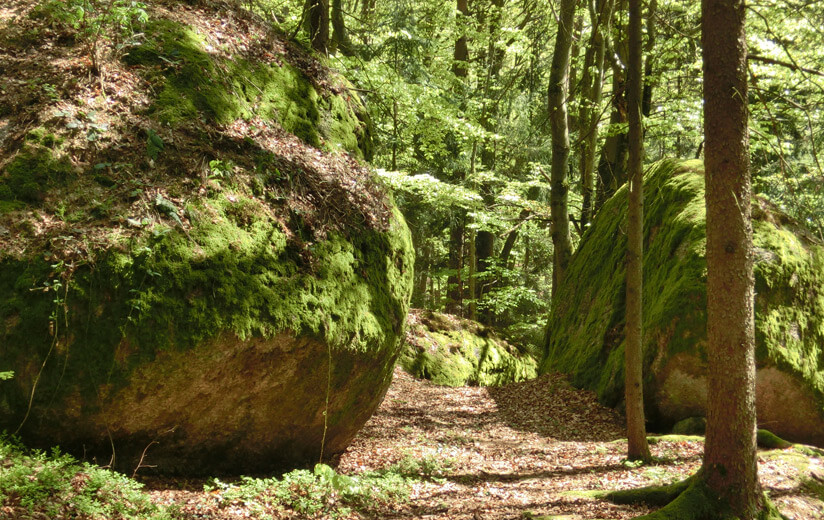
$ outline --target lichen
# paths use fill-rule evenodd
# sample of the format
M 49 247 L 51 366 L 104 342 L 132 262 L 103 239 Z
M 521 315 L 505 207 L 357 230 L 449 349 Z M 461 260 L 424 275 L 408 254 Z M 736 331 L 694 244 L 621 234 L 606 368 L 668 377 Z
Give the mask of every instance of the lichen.
M 706 361 L 706 248 L 703 165 L 698 161 L 663 161 L 651 166 L 645 175 L 644 269 L 643 312 L 646 407 L 655 421 L 653 365 L 662 366 L 679 352 L 688 352 Z M 558 287 L 557 300 L 549 318 L 541 371 L 571 372 L 575 385 L 595 390 L 602 402 L 615 407 L 623 398 L 624 321 L 626 228 L 627 190 L 623 188 L 605 204 L 583 238 L 565 276 L 569 282 Z M 756 354 L 759 367 L 776 366 L 798 377 L 824 407 L 824 300 L 820 289 L 824 284 L 824 249 L 776 209 L 758 199 L 753 200 L 756 292 Z
M 157 75 L 158 68 L 162 70 L 158 79 L 163 83 L 151 108 L 152 115 L 162 123 L 174 125 L 201 118 L 227 125 L 238 119 L 248 120 L 257 115 L 265 121 L 275 121 L 285 130 L 297 136 L 310 146 L 342 149 L 362 158 L 369 158 L 371 154 L 371 137 L 367 122 L 362 121 L 365 111 L 359 100 L 345 88 L 341 95 L 328 91 L 320 92 L 300 69 L 285 61 L 269 63 L 250 60 L 242 56 L 221 57 L 208 51 L 203 37 L 190 27 L 169 20 L 157 19 L 147 26 L 145 43 L 129 51 L 124 59 L 128 64 L 142 66 L 147 76 Z
M 416 377 L 430 380 L 436 384 L 447 386 L 463 386 L 468 385 L 495 386 L 535 378 L 537 365 L 533 358 L 492 335 L 478 324 L 465 324 L 457 327 L 449 325 L 447 316 L 429 312 L 424 319 L 416 319 L 411 326 L 408 344 L 401 354 L 400 363 L 405 370 Z

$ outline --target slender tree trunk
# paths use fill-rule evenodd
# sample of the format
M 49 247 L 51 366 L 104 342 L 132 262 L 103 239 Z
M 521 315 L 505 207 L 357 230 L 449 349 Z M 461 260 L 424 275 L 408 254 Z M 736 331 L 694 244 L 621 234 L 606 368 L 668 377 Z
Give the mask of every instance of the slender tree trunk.
M 604 33 L 609 31 L 612 14 L 613 0 L 599 0 L 596 10 L 590 10 L 590 16 L 592 29 L 591 42 L 587 50 L 587 57 L 591 56 L 584 70 L 583 88 L 580 119 L 582 123 L 582 130 L 580 155 L 581 187 L 582 194 L 581 229 L 585 230 L 594 215 L 593 210 L 593 199 L 595 192 L 594 172 L 598 127 L 604 78 L 605 54 L 606 45 Z
M 552 148 L 550 205 L 552 221 L 551 232 L 554 250 L 553 257 L 553 277 L 552 292 L 553 296 L 562 281 L 572 253 L 572 247 L 569 228 L 568 201 L 568 163 L 570 147 L 567 112 L 568 71 L 570 55 L 572 25 L 574 20 L 576 1 L 572 0 L 561 0 L 559 25 L 556 35 L 554 52 L 550 70 L 548 97 L 548 106 L 551 128 Z
M 304 8 L 307 12 L 305 27 L 310 37 L 312 48 L 319 53 L 326 55 L 328 53 L 329 39 L 329 0 L 307 0 Z
M 473 320 L 477 320 L 476 285 L 476 267 L 477 257 L 475 247 L 475 231 L 471 229 L 468 241 L 470 245 L 469 250 L 469 257 L 468 261 L 469 265 L 469 271 L 468 275 L 469 279 L 469 292 L 470 296 L 469 311 L 469 319 Z
M 763 497 L 757 476 L 756 443 L 754 334 L 754 293 L 750 174 L 749 170 L 746 44 L 744 0 L 702 0 L 702 34 L 704 69 L 704 108 L 707 232 L 707 302 L 709 385 L 704 470 L 709 489 L 730 503 L 734 516 L 751 520 L 763 506 Z
M 484 107 L 480 123 L 487 132 L 494 133 L 497 128 L 497 120 L 499 109 L 499 102 L 497 91 L 499 73 L 503 65 L 504 55 L 504 50 L 495 45 L 499 34 L 504 0 L 492 0 L 493 11 L 489 23 L 489 42 L 486 53 L 486 64 L 487 72 L 484 90 Z M 476 240 L 477 270 L 479 274 L 487 273 L 491 269 L 495 248 L 495 236 L 490 230 L 477 230 Z M 481 165 L 488 171 L 494 171 L 495 167 L 496 155 L 495 143 L 491 139 L 485 141 L 481 149 Z M 494 196 L 491 185 L 484 183 L 479 187 L 485 204 L 489 208 L 494 202 Z M 486 275 L 476 287 L 475 297 L 479 300 L 490 288 L 492 279 Z M 491 310 L 478 315 L 478 320 L 486 324 L 492 324 L 493 314 Z
M 345 56 L 353 56 L 353 48 L 345 24 L 343 14 L 342 0 L 332 0 L 331 5 L 331 20 L 333 31 L 332 39 L 337 49 Z
M 657 33 L 657 26 L 655 22 L 655 17 L 657 9 L 657 0 L 650 0 L 648 5 L 647 14 L 647 41 L 644 47 L 645 60 L 644 65 L 644 82 L 642 100 L 642 113 L 645 117 L 649 117 L 651 113 L 652 103 L 652 93 L 653 83 L 652 76 L 654 59 L 652 53 L 655 45 L 655 41 Z
M 454 209 L 450 223 L 450 235 L 449 268 L 453 273 L 448 278 L 448 287 L 447 312 L 455 314 L 461 314 L 463 303 L 463 281 L 461 275 L 463 264 L 463 258 L 466 212 L 462 209 Z M 456 78 L 456 90 L 463 92 L 465 87 L 464 83 L 468 73 L 468 67 L 469 53 L 466 36 L 463 27 L 469 13 L 467 0 L 457 0 L 457 9 L 456 24 L 459 29 L 459 35 L 455 42 L 453 57 L 453 73 Z M 457 182 L 461 182 L 466 179 L 464 169 L 458 169 L 455 176 Z
M 651 456 L 646 436 L 643 394 L 642 316 L 643 260 L 643 183 L 642 174 L 643 142 L 641 118 L 641 15 L 640 0 L 629 0 L 629 48 L 627 93 L 629 128 L 628 142 L 629 148 L 629 189 L 626 308 L 625 375 L 625 394 L 629 460 L 650 460 Z

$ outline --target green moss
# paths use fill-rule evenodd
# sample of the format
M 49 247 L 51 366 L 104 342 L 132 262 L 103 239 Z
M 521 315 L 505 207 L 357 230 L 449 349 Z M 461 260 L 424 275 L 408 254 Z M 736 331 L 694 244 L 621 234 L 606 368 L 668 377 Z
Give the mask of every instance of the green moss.
M 656 388 L 651 367 L 653 361 L 662 366 L 682 351 L 706 361 L 706 247 L 703 168 L 700 161 L 662 161 L 649 168 L 645 175 L 644 255 L 644 350 L 646 403 L 652 422 L 657 420 L 652 396 Z M 613 407 L 623 400 L 625 269 L 627 192 L 625 186 L 603 206 L 571 261 L 566 277 L 570 282 L 559 286 L 557 296 L 563 304 L 554 307 L 549 317 L 541 371 L 571 372 L 575 385 L 595 390 L 602 402 Z M 757 360 L 760 366 L 776 366 L 800 378 L 824 406 L 824 297 L 819 290 L 824 284 L 824 250 L 775 210 L 756 200 L 754 204 Z
M 131 65 L 149 65 L 151 70 L 162 68 L 163 84 L 152 107 L 153 116 L 163 123 L 174 125 L 201 118 L 227 125 L 238 119 L 250 119 L 255 116 L 278 122 L 284 129 L 315 147 L 341 148 L 362 157 L 370 155 L 371 145 L 367 126 L 357 115 L 365 112 L 359 101 L 348 94 L 319 93 L 305 74 L 287 62 L 269 64 L 253 62 L 238 56 L 226 60 L 208 52 L 206 42 L 190 27 L 163 19 L 151 22 L 146 29 L 146 42 L 128 53 L 124 59 Z
M 52 149 L 29 142 L 0 173 L 0 200 L 33 203 L 41 202 L 45 197 L 50 187 L 65 182 L 72 171 L 71 165 L 67 159 L 57 157 Z M 7 212 L 18 208 L 15 204 L 6 205 Z
M 721 500 L 710 490 L 699 473 L 687 479 L 665 486 L 656 486 L 611 492 L 606 495 L 607 499 L 618 504 L 633 504 L 640 503 L 664 507 L 656 511 L 637 518 L 647 520 L 738 520 L 725 501 Z M 780 520 L 784 518 L 765 496 L 764 501 L 765 505 L 758 513 L 758 520 Z
M 280 332 L 322 338 L 334 349 L 365 353 L 393 362 L 401 339 L 411 290 L 413 255 L 408 229 L 396 209 L 389 231 L 353 230 L 350 237 L 338 232 L 306 249 L 289 240 L 280 225 L 257 200 L 237 194 L 191 204 L 202 216 L 187 234 L 157 225 L 152 234 L 123 248 L 103 251 L 73 273 L 67 293 L 44 290 L 45 283 L 61 279 L 61 269 L 40 258 L 1 260 L 0 267 L 0 366 L 19 366 L 14 383 L 0 387 L 0 401 L 15 413 L 1 416 L 0 427 L 16 428 L 28 403 L 23 388 L 29 388 L 44 358 L 51 355 L 54 362 L 46 363 L 35 397 L 35 408 L 78 393 L 86 398 L 83 413 L 92 414 L 101 388 L 116 389 L 127 380 L 132 371 L 164 350 L 187 351 L 207 340 L 229 332 L 241 338 L 271 337 Z M 55 323 L 60 340 L 58 349 L 49 355 Z
M 792 447 L 793 444 L 781 438 L 765 429 L 757 429 L 757 444 L 759 448 L 771 450 L 783 450 Z
M 671 433 L 683 435 L 704 435 L 706 428 L 706 419 L 703 417 L 690 417 L 680 421 L 673 426 Z
M 447 386 L 461 386 L 470 385 L 495 386 L 534 378 L 536 374 L 537 364 L 532 357 L 499 340 L 477 324 L 470 324 L 458 327 L 451 326 L 445 316 L 434 313 L 427 313 L 429 317 L 413 325 L 410 334 L 414 339 L 402 352 L 400 362 L 405 370 L 416 377 L 428 379 L 437 384 Z

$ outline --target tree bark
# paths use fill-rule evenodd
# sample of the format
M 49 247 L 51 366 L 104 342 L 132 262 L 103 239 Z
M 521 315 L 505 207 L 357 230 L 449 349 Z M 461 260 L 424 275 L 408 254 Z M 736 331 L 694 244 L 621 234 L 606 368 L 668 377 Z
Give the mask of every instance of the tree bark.
M 571 43 L 571 34 L 576 4 L 575 0 L 562 0 L 560 6 L 560 17 L 550 71 L 548 95 L 548 107 L 551 126 L 552 154 L 550 182 L 551 182 L 550 206 L 552 221 L 551 234 L 554 248 L 553 259 L 553 277 L 552 292 L 553 296 L 564 277 L 572 252 L 572 247 L 569 228 L 568 201 L 568 185 L 567 172 L 570 147 L 567 110 L 568 73 Z
M 754 518 L 764 505 L 757 474 L 756 450 L 755 375 L 754 348 L 754 287 L 748 135 L 747 78 L 744 0 L 702 0 L 702 34 L 704 69 L 704 109 L 707 233 L 707 254 L 708 390 L 707 423 L 704 463 L 705 479 L 710 490 L 728 502 L 734 515 L 744 519 Z
M 343 15 L 342 0 L 332 0 L 331 5 L 331 21 L 333 30 L 332 39 L 335 45 L 336 49 L 340 51 L 344 56 L 353 56 L 353 47 L 346 28 Z
M 628 459 L 648 461 L 651 457 L 646 435 L 643 395 L 642 317 L 643 259 L 643 181 L 642 177 L 643 137 L 641 119 L 642 80 L 641 75 L 641 15 L 640 0 L 629 0 L 629 47 L 627 96 L 629 127 L 628 141 L 629 153 L 628 169 L 629 175 L 628 237 L 627 260 L 625 370 L 625 391 L 628 446 Z
M 593 215 L 593 199 L 595 192 L 594 172 L 597 137 L 598 132 L 597 128 L 600 117 L 600 108 L 604 78 L 605 54 L 606 45 L 604 33 L 609 31 L 613 6 L 613 0 L 599 0 L 595 9 L 590 9 L 590 15 L 592 31 L 584 72 L 580 120 L 582 127 L 581 145 L 579 158 L 582 198 L 582 207 L 580 219 L 581 229 L 585 230 Z
M 305 26 L 310 38 L 312 47 L 316 51 L 325 55 L 328 53 L 329 38 L 329 0 L 307 0 L 304 8 L 307 13 Z

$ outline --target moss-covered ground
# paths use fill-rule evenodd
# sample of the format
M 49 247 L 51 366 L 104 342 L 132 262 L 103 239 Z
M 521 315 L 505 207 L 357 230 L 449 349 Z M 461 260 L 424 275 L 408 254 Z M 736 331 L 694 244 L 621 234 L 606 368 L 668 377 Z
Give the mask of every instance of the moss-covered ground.
M 700 161 L 667 161 L 652 165 L 645 174 L 644 257 L 644 352 L 646 408 L 652 419 L 656 420 L 654 367 L 664 366 L 682 351 L 706 361 L 706 288 L 704 184 L 703 167 Z M 625 187 L 606 203 L 583 239 L 570 264 L 566 283 L 558 287 L 558 300 L 565 303 L 553 307 L 548 323 L 541 371 L 560 371 L 572 374 L 575 385 L 595 390 L 602 402 L 614 407 L 623 400 L 624 312 L 627 193 Z M 756 337 L 758 367 L 775 366 L 797 378 L 824 408 L 824 300 L 818 296 L 824 274 L 824 248 L 799 226 L 763 200 L 753 200 L 756 292 Z

